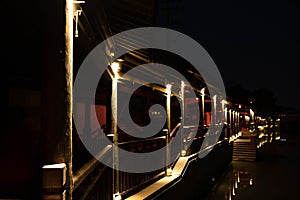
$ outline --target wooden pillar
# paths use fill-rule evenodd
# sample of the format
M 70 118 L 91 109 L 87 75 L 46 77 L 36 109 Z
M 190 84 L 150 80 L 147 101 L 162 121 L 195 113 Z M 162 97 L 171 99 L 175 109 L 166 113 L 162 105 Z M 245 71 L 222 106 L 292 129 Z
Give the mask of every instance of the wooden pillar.
M 181 156 L 185 156 L 186 154 L 187 147 L 186 146 L 185 141 L 184 143 L 185 137 L 185 132 L 184 128 L 185 124 L 185 96 L 184 92 L 185 88 L 185 84 L 184 81 L 181 81 L 181 127 L 182 125 L 181 134 Z
M 201 91 L 201 115 L 202 113 L 201 118 L 201 125 L 203 125 L 204 127 L 205 123 L 205 106 L 204 108 L 205 104 L 205 88 L 202 88 Z
M 171 90 L 172 86 L 171 84 L 167 84 L 166 87 L 166 91 L 167 95 L 166 98 L 166 102 L 167 120 L 167 128 L 166 143 L 167 147 L 166 148 L 166 175 L 168 176 L 172 175 L 172 171 L 169 167 L 170 160 L 171 154 L 170 144 L 169 146 L 168 144 L 170 143 L 171 123 Z
M 42 199 L 72 199 L 72 96 L 73 74 L 73 0 L 55 0 L 44 3 L 44 10 L 45 24 L 41 25 L 45 29 L 44 36 L 42 70 L 42 127 L 42 164 L 43 168 L 42 173 L 42 183 L 43 190 Z
M 112 111 L 112 115 L 111 124 L 112 122 L 111 132 L 113 135 L 113 144 L 114 142 L 113 151 L 113 190 L 114 194 L 118 194 L 119 192 L 119 167 L 118 144 L 118 132 L 117 128 L 118 124 L 118 111 L 117 106 L 118 100 L 117 102 L 118 90 L 118 80 L 115 76 L 112 81 L 112 92 L 111 101 Z
M 212 102 L 212 106 L 213 112 L 212 110 L 213 115 L 211 124 L 216 125 L 217 123 L 217 95 L 214 95 L 213 98 Z

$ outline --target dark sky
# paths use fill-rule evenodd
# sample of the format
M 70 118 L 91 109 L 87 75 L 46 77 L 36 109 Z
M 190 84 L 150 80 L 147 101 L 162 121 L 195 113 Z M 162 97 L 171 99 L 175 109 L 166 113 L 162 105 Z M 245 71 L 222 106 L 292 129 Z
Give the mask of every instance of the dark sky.
M 272 91 L 278 99 L 278 105 L 293 107 L 300 109 L 300 95 L 299 90 L 300 82 L 300 78 L 297 70 L 300 66 L 300 7 L 296 0 L 253 0 L 249 1 L 243 0 L 236 1 L 218 0 L 201 1 L 197 0 L 179 0 L 171 6 L 170 13 L 172 17 L 169 20 L 170 27 L 180 31 L 197 40 L 208 52 L 216 63 L 227 86 L 235 84 L 239 84 L 243 87 L 252 90 L 260 88 L 266 88 Z
M 170 6 L 170 10 L 163 10 L 161 18 L 162 24 L 167 25 L 167 13 L 171 16 L 168 23 L 170 28 L 173 28 L 182 32 L 198 41 L 208 52 L 217 65 L 220 71 L 226 85 L 239 84 L 247 89 L 268 88 L 278 97 L 278 104 L 294 107 L 300 109 L 300 94 L 299 90 L 300 82 L 300 78 L 297 70 L 300 66 L 300 8 L 298 0 L 194 0 L 169 0 Z M 33 5 L 38 6 L 36 2 L 29 5 L 25 4 L 15 6 L 10 1 L 10 5 L 15 8 L 5 10 L 5 18 L 3 26 L 10 39 L 9 47 L 7 47 L 9 54 L 8 58 L 13 61 L 15 55 L 9 52 L 14 52 L 17 46 L 22 53 L 24 58 L 29 60 L 33 57 L 33 53 L 39 40 L 37 37 L 27 37 L 27 35 L 37 35 L 39 23 L 43 23 L 30 12 L 27 12 L 27 8 L 32 8 Z M 25 37 L 19 36 L 21 31 Z M 17 14 L 21 17 L 13 16 Z M 4 41 L 2 45 L 6 44 Z

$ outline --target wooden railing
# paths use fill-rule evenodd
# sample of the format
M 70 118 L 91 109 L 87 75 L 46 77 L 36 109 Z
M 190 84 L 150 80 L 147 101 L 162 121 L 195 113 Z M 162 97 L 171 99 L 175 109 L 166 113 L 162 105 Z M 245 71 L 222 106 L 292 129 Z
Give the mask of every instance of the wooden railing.
M 100 162 L 98 160 L 108 155 L 109 152 L 112 151 L 112 146 L 108 145 L 101 151 L 99 153 L 96 157 L 91 159 L 86 163 L 78 170 L 74 172 L 73 179 L 73 195 L 74 199 L 83 200 L 89 199 L 94 200 L 111 200 L 113 195 L 112 187 L 112 169 L 106 166 Z M 129 195 L 131 193 L 144 187 L 164 175 L 164 169 L 160 169 L 155 171 L 144 173 L 135 173 L 119 172 L 119 186 L 120 194 L 123 196 Z M 119 147 L 129 151 L 138 153 L 145 152 L 152 150 L 158 149 L 165 146 L 166 139 L 165 135 L 160 137 L 150 138 L 119 143 Z M 162 158 L 163 163 L 165 158 Z

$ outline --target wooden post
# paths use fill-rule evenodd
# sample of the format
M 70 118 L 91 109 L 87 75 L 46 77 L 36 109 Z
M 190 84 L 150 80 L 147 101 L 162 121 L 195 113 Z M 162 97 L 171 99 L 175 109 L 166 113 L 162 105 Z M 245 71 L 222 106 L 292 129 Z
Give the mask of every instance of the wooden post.
M 184 128 L 185 124 L 184 122 L 185 118 L 185 98 L 184 91 L 185 85 L 184 81 L 181 81 L 181 103 L 182 101 L 181 106 L 181 127 L 182 125 L 181 134 L 181 156 L 185 156 L 186 154 L 186 148 L 187 148 L 185 143 L 184 140 L 184 136 L 185 138 L 184 134 L 185 134 Z
M 167 147 L 166 148 L 166 174 L 167 176 L 172 175 L 172 172 L 170 168 L 169 170 L 170 156 L 171 151 L 170 149 L 170 145 L 168 145 L 170 141 L 171 125 L 171 89 L 172 85 L 171 84 L 167 84 L 166 87 L 166 94 L 167 92 L 166 102 L 167 120 L 167 128 L 166 143 Z
M 204 127 L 205 123 L 205 106 L 204 108 L 205 104 L 205 88 L 202 88 L 201 93 L 201 114 L 202 112 L 201 125 L 203 125 Z
M 72 110 L 72 96 L 73 74 L 73 1 L 69 0 L 62 1 L 60 0 L 52 0 L 45 4 L 44 15 L 46 19 L 45 24 L 43 60 L 42 85 L 42 148 L 42 176 L 43 190 L 42 199 L 49 199 L 58 198 L 72 200 Z M 64 176 L 65 180 L 59 189 L 54 191 L 46 187 L 52 184 L 48 181 L 58 182 Z M 61 172 L 53 173 L 53 180 L 49 179 L 49 169 L 54 169 L 48 166 L 67 166 L 64 168 L 55 169 Z

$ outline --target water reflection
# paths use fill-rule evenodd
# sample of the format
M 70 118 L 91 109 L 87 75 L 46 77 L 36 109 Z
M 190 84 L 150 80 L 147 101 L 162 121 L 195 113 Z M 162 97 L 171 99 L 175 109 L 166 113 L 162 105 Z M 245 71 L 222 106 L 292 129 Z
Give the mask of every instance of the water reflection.
M 299 199 L 299 187 L 300 175 L 299 171 L 300 165 L 299 161 L 300 159 L 300 153 L 299 149 L 300 145 L 300 135 L 295 136 L 287 135 L 286 140 L 276 140 L 270 143 L 269 142 L 265 144 L 259 149 L 258 158 L 256 162 L 237 161 L 233 161 L 223 177 L 217 180 L 216 183 L 205 199 L 208 200 L 232 200 L 275 199 L 281 200 L 282 199 Z
M 233 171 L 232 174 L 231 184 L 228 188 L 227 194 L 226 192 L 225 194 L 225 198 L 226 200 L 230 200 L 240 192 L 243 190 L 246 190 L 253 185 L 253 181 L 252 174 L 250 174 L 250 172 L 246 170 L 240 170 L 236 171 Z
M 218 200 L 225 199 L 225 200 L 242 199 L 240 197 L 245 195 L 255 187 L 256 173 L 256 167 L 255 163 L 238 161 L 233 161 L 231 166 L 222 179 L 219 184 L 216 185 L 212 190 L 206 199 L 209 200 Z

